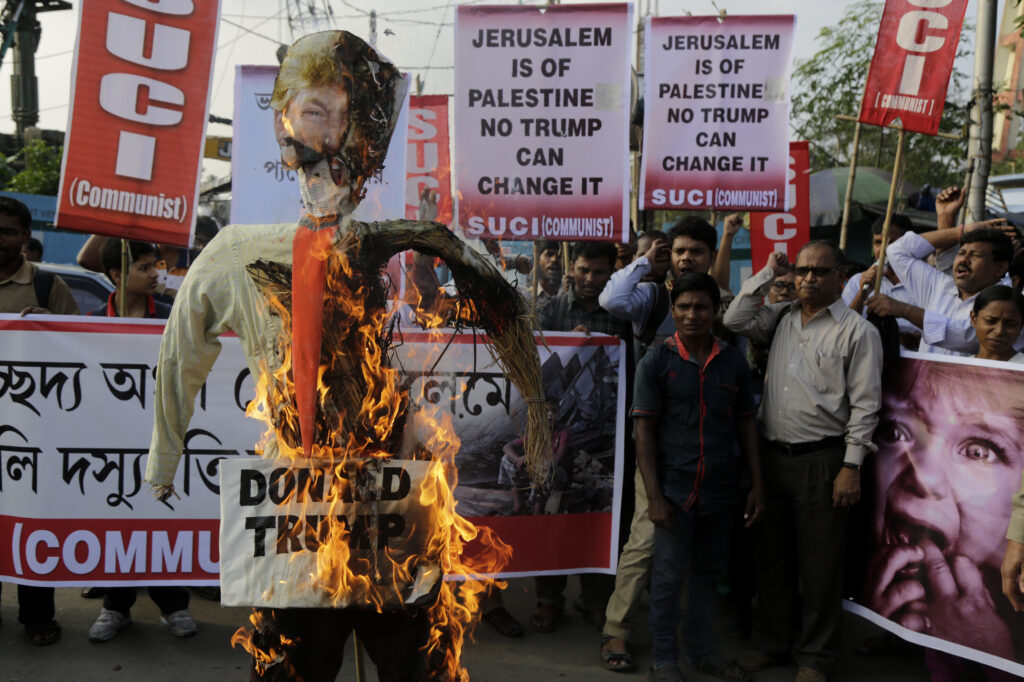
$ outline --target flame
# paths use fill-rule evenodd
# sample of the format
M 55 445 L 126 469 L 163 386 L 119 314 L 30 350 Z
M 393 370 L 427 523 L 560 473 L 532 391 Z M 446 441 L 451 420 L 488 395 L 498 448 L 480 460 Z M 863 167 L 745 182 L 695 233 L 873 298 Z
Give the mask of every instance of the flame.
M 256 399 L 250 402 L 246 415 L 263 420 L 268 426 L 258 451 L 293 460 L 296 469 L 306 468 L 314 478 L 327 470 L 332 481 L 324 496 L 329 511 L 306 530 L 306 545 L 316 544 L 316 567 L 309 580 L 328 602 L 340 608 L 355 605 L 380 612 L 407 602 L 409 586 L 426 585 L 421 601 L 436 596 L 426 609 L 432 624 L 424 653 L 431 669 L 446 680 L 469 680 L 461 661 L 462 645 L 474 626 L 480 598 L 492 582 L 480 576 L 500 572 L 511 556 L 511 549 L 486 528 L 478 528 L 459 515 L 453 491 L 457 478 L 455 459 L 460 444 L 449 413 L 436 404 L 420 408 L 399 385 L 399 373 L 389 366 L 390 329 L 383 288 L 375 272 L 363 273 L 358 266 L 358 245 L 351 234 L 342 230 L 327 258 L 322 345 L 317 377 L 315 433 L 310 454 L 320 468 L 311 468 L 304 454 L 296 404 L 291 344 L 287 333 L 291 328 L 291 303 L 285 290 L 268 299 L 282 331 L 277 341 L 279 367 L 264 370 L 257 379 Z M 400 454 L 403 459 L 425 459 L 426 474 L 413 501 L 422 509 L 412 532 L 425 550 L 408 556 L 400 546 L 353 551 L 353 529 L 341 521 L 348 502 L 378 466 Z M 281 663 L 292 643 L 257 611 L 250 618 L 252 628 L 239 628 L 231 642 L 252 654 L 257 670 Z M 438 327 L 455 319 L 470 320 L 475 310 L 437 292 L 435 309 L 418 311 L 428 325 Z M 484 550 L 470 562 L 462 556 L 467 543 L 479 538 Z

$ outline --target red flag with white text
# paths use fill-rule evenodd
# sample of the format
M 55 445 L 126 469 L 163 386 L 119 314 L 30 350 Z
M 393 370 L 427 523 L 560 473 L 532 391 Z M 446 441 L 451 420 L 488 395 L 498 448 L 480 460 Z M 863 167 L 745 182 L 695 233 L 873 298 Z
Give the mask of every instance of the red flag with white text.
M 438 210 L 437 221 L 450 226 L 452 218 L 452 200 L 451 196 L 448 109 L 449 96 L 445 95 L 410 96 L 407 153 L 406 218 L 416 219 L 420 193 L 426 187 L 438 193 Z
M 750 225 L 751 255 L 753 272 L 757 272 L 764 267 L 770 254 L 774 251 L 781 251 L 787 254 L 791 262 L 795 261 L 796 253 L 809 239 L 810 218 L 809 205 L 809 142 L 790 142 L 786 190 L 788 195 L 786 203 L 792 208 L 787 212 L 750 212 Z
M 907 131 L 935 135 L 938 130 L 968 0 L 887 0 L 881 21 L 874 54 L 870 67 L 859 119 L 862 123 L 885 126 L 899 118 Z
M 55 225 L 68 229 L 176 245 L 188 245 L 194 219 L 205 136 L 208 101 L 220 5 L 219 0 L 197 3 L 187 0 L 164 0 L 160 3 L 87 0 L 82 3 L 73 71 L 71 103 Z

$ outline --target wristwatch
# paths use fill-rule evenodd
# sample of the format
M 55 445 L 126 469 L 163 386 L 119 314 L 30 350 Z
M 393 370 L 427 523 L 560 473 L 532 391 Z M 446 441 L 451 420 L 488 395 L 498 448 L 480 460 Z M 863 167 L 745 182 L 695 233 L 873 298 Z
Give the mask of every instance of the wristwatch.
M 860 471 L 862 465 L 851 462 L 844 461 L 842 465 L 845 468 L 851 469 L 856 471 Z

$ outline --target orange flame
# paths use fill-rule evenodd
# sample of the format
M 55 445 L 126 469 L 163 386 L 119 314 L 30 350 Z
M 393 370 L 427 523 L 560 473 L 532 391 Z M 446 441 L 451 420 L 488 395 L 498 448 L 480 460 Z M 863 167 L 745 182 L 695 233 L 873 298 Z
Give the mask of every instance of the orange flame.
M 461 661 L 462 646 L 474 623 L 481 596 L 490 582 L 480 576 L 499 572 L 508 562 L 512 550 L 486 528 L 478 528 L 459 515 L 453 492 L 457 477 L 454 459 L 460 445 L 449 414 L 436 405 L 414 411 L 408 393 L 399 388 L 399 373 L 388 365 L 388 314 L 371 275 L 358 272 L 349 259 L 357 246 L 348 234 L 339 238 L 327 257 L 322 344 L 316 394 L 317 406 L 311 456 L 327 465 L 332 482 L 324 497 L 330 511 L 306 531 L 316 537 L 316 567 L 310 581 L 329 603 L 342 607 L 355 604 L 380 611 L 404 605 L 422 583 L 421 599 L 438 595 L 427 610 L 432 626 L 423 655 L 445 680 L 469 679 Z M 423 526 L 411 530 L 423 552 L 411 556 L 402 547 L 353 551 L 353 530 L 341 520 L 359 476 L 400 453 L 403 459 L 428 459 L 427 473 L 413 501 L 421 510 L 415 521 Z M 284 291 L 270 301 L 272 311 L 280 318 L 282 334 L 277 343 L 281 365 L 257 378 L 257 399 L 250 403 L 246 415 L 264 420 L 268 426 L 260 451 L 294 460 L 297 468 L 307 467 L 296 405 L 291 345 L 287 332 L 291 327 L 290 301 L 283 300 Z M 254 629 L 240 628 L 231 641 L 252 654 L 258 670 L 280 662 L 293 642 L 264 636 L 274 628 L 265 628 L 257 611 L 250 619 Z M 439 295 L 440 307 L 423 313 L 423 319 L 438 327 L 454 318 L 471 320 L 472 308 Z M 469 564 L 462 556 L 465 544 L 479 538 L 485 550 Z M 323 475 L 314 467 L 311 476 Z M 418 443 L 414 434 L 425 434 Z M 304 510 L 309 497 L 301 498 Z

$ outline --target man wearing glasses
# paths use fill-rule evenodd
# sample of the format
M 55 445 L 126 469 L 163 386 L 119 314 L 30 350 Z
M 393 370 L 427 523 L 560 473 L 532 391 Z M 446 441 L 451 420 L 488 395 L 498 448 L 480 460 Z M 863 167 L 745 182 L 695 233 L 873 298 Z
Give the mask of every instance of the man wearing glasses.
M 823 682 L 838 657 L 846 526 L 849 508 L 860 498 L 860 466 L 866 455 L 876 449 L 871 439 L 880 405 L 882 352 L 878 330 L 841 301 L 843 253 L 830 241 L 811 241 L 800 250 L 794 270 L 798 301 L 760 305 L 775 279 L 790 268 L 784 253 L 772 253 L 765 268 L 746 282 L 724 316 L 725 327 L 754 341 L 771 343 L 760 418 L 767 444 L 764 450 L 765 512 L 755 537 L 758 601 L 756 617 L 758 656 L 743 662 L 750 669 L 786 664 L 791 654 L 800 667 L 796 682 Z
M 772 282 L 767 298 L 767 303 L 772 304 L 782 302 L 790 302 L 797 299 L 796 291 L 795 276 L 792 267 L 787 265 L 787 270 L 782 274 L 776 276 Z

